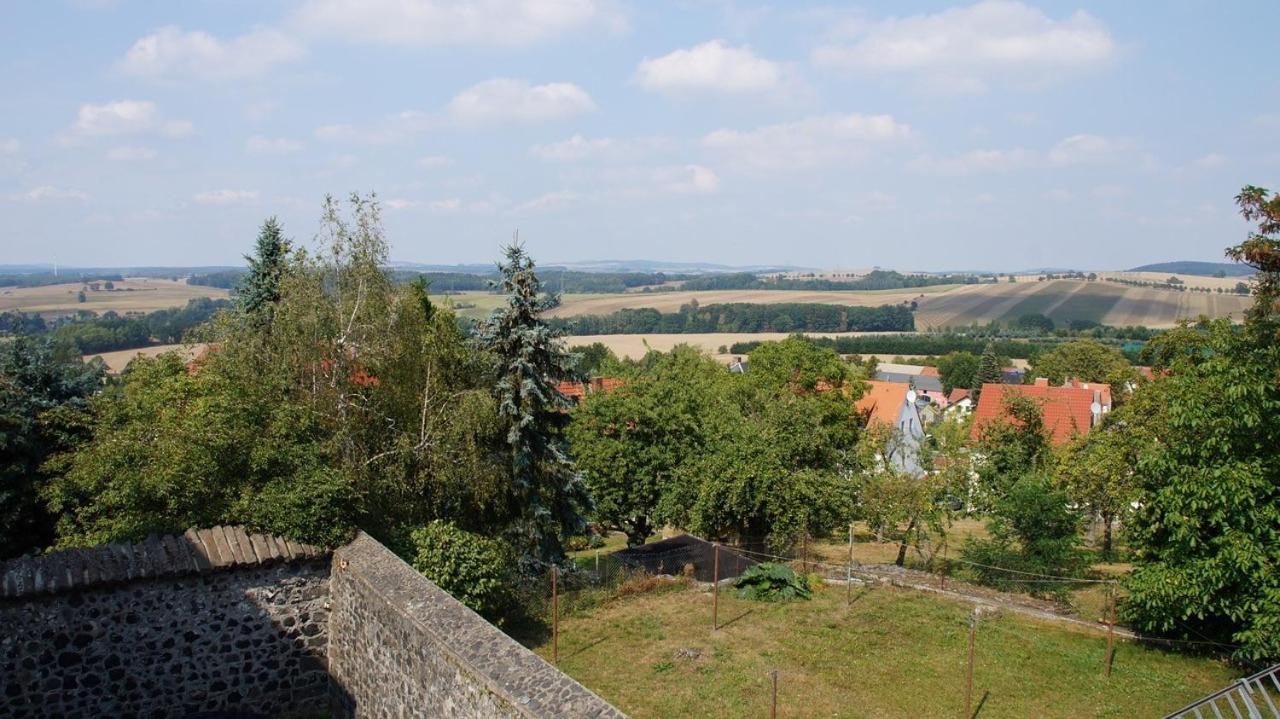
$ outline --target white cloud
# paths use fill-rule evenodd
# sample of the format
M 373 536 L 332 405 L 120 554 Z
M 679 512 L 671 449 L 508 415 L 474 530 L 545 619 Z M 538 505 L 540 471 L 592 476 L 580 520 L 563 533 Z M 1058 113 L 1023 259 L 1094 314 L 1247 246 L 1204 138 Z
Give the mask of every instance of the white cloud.
M 425 168 L 437 168 L 447 166 L 451 164 L 452 160 L 446 156 L 436 155 L 430 155 L 419 158 L 417 162 L 418 166 Z
M 909 163 L 910 168 L 917 171 L 929 173 L 963 175 L 996 172 L 1003 172 L 1026 168 L 1040 163 L 1039 154 L 1019 147 L 1010 150 L 990 149 L 978 149 L 951 156 L 938 157 L 930 155 L 925 155 Z
M 641 61 L 635 73 L 635 81 L 646 90 L 673 93 L 688 93 L 705 92 L 719 94 L 742 94 L 768 92 L 779 89 L 782 84 L 784 73 L 782 65 L 755 55 L 749 47 L 731 47 L 718 38 L 689 48 L 677 50 L 658 58 L 646 58 Z
M 504 46 L 523 46 L 551 39 L 571 31 L 599 24 L 616 30 L 624 27 L 625 21 L 608 0 L 307 0 L 294 15 L 293 22 L 307 32 L 357 42 L 410 46 L 471 45 Z
M 145 134 L 156 134 L 172 137 L 188 135 L 194 130 L 190 121 L 173 121 L 161 119 L 155 102 L 132 100 L 117 100 L 100 105 L 86 104 L 79 108 L 76 121 L 71 130 L 72 134 L 81 137 L 110 136 Z
M 291 154 L 304 148 L 301 142 L 287 138 L 270 138 L 256 135 L 249 138 L 246 142 L 247 151 L 257 154 Z
M 153 148 L 137 146 L 121 146 L 110 149 L 106 155 L 109 160 L 130 162 L 131 161 L 142 161 L 154 159 L 158 153 Z
M 509 122 L 535 122 L 563 119 L 595 110 L 596 106 L 587 92 L 575 84 L 559 82 L 533 86 L 526 81 L 507 78 L 495 78 L 477 84 L 459 93 L 448 105 L 447 112 L 456 121 L 467 125 Z
M 1206 169 L 1211 169 L 1221 167 L 1226 164 L 1226 158 L 1220 154 L 1211 152 L 1195 160 L 1194 165 L 1199 168 Z
M 304 53 L 303 47 L 295 40 L 275 30 L 259 29 L 225 41 L 203 31 L 185 31 L 175 26 L 166 26 L 137 40 L 118 64 L 120 70 L 129 75 L 156 80 L 182 81 L 193 78 L 207 80 L 232 80 L 260 75 L 277 65 L 299 59 Z
M 515 211 L 540 211 L 558 208 L 574 202 L 578 199 L 578 195 L 571 191 L 555 191 L 540 196 L 517 206 Z
M 259 193 L 255 191 L 243 190 L 219 189 L 198 193 L 193 198 L 197 203 L 207 205 L 228 205 L 250 203 L 258 198 Z
M 34 188 L 25 192 L 15 193 L 6 196 L 9 201 L 30 204 L 47 202 L 70 201 L 82 202 L 88 199 L 88 195 L 81 191 L 45 185 Z
M 576 162 L 592 159 L 613 159 L 642 157 L 651 153 L 669 148 L 672 144 L 669 139 L 658 137 L 647 137 L 630 139 L 600 138 L 587 138 L 578 133 L 569 138 L 553 143 L 535 145 L 529 149 L 530 155 L 542 160 L 557 162 Z
M 391 198 L 386 200 L 382 201 L 382 205 L 391 210 L 398 210 L 405 209 L 417 206 L 419 202 L 402 198 Z
M 388 144 L 398 142 L 414 134 L 422 132 L 438 124 L 437 119 L 427 113 L 411 110 L 395 114 L 375 124 L 367 126 L 356 126 L 349 124 L 335 124 L 318 127 L 314 132 L 315 137 L 320 140 L 350 142 L 365 144 Z
M 21 149 L 21 142 L 15 138 L 5 138 L 0 140 L 0 155 L 10 155 L 17 154 Z
M 429 210 L 436 213 L 480 212 L 493 209 L 493 203 L 482 200 L 467 201 L 455 197 L 432 201 L 427 204 Z
M 1109 138 L 1091 134 L 1076 134 L 1063 139 L 1049 150 L 1048 159 L 1051 164 L 1061 166 L 1092 164 L 1103 164 L 1117 161 L 1124 154 L 1132 149 L 1131 143 L 1124 139 Z
M 715 193 L 719 188 L 720 180 L 716 173 L 705 166 L 691 164 L 683 166 L 660 168 L 654 172 L 654 180 L 659 189 L 668 192 L 679 194 L 708 194 Z
M 828 115 L 812 117 L 793 122 L 770 125 L 747 131 L 720 129 L 707 134 L 702 140 L 703 147 L 721 152 L 729 159 L 739 164 L 772 170 L 799 170 L 861 158 L 876 148 L 905 140 L 911 136 L 910 128 L 888 115 Z
M 986 90 L 992 82 L 1000 80 L 1036 85 L 1051 81 L 1065 72 L 1097 66 L 1113 58 L 1117 48 L 1106 26 L 1082 10 L 1057 21 L 1038 9 L 1014 0 L 984 0 L 972 5 L 947 9 L 940 12 L 866 23 L 853 23 L 844 35 L 814 49 L 810 58 L 818 66 L 879 74 L 900 73 L 917 75 L 932 91 L 971 92 Z

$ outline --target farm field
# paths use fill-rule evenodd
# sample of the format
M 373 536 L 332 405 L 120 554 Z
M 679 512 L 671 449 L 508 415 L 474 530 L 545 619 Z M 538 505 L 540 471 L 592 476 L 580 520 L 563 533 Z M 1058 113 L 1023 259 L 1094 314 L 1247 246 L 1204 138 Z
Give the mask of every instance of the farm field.
M 186 359 L 191 359 L 201 352 L 207 345 L 201 343 L 193 345 L 173 344 L 152 346 L 148 347 L 85 355 L 82 358 L 87 361 L 95 357 L 101 357 L 106 364 L 108 371 L 113 374 L 117 374 L 124 370 L 130 361 L 139 356 L 154 357 L 172 351 L 179 351 Z
M 852 605 L 846 606 L 844 589 L 827 586 L 810 601 L 774 604 L 745 601 L 722 589 L 719 600 L 720 630 L 711 631 L 711 592 L 694 588 L 651 592 L 619 599 L 566 616 L 560 623 L 559 667 L 632 717 L 769 717 L 770 671 L 778 671 L 778 716 L 792 718 L 954 716 L 962 712 L 969 614 L 972 604 L 893 587 L 855 588 Z M 1217 661 L 1152 649 L 1130 641 L 1117 641 L 1113 676 L 1103 676 L 1104 638 L 1098 634 L 1004 612 L 981 619 L 976 644 L 973 702 L 979 717 L 1111 717 L 1158 716 L 1231 681 L 1234 672 Z M 549 660 L 550 640 L 533 647 Z
M 782 340 L 791 335 L 787 333 L 692 333 L 688 334 L 583 335 L 576 335 L 566 338 L 569 346 L 580 346 L 601 342 L 620 357 L 638 359 L 644 356 L 650 349 L 665 352 L 681 344 L 691 345 L 728 361 L 733 355 L 718 353 L 721 346 L 727 347 L 737 342 Z M 875 333 L 846 332 L 842 333 L 803 333 L 811 337 L 837 337 L 866 335 Z
M 218 299 L 230 297 L 226 289 L 189 285 L 185 282 L 159 278 L 131 278 L 114 283 L 116 290 L 85 291 L 86 301 L 81 304 L 76 297 L 84 285 L 79 282 L 28 288 L 6 287 L 0 288 L 0 312 L 14 310 L 45 315 L 64 315 L 86 310 L 101 314 L 109 310 L 122 314 L 133 312 L 145 313 L 168 308 L 184 306 L 190 299 L 205 297 Z
M 1034 278 L 1019 277 L 1019 282 L 972 285 L 947 285 L 905 290 L 854 292 L 826 292 L 759 290 L 689 291 L 604 294 L 564 294 L 562 305 L 548 314 L 554 317 L 607 314 L 623 309 L 650 308 L 672 313 L 695 299 L 700 305 L 735 302 L 770 304 L 791 302 L 872 306 L 917 301 L 916 327 L 920 330 L 1011 320 L 1028 313 L 1045 314 L 1056 321 L 1091 320 L 1111 325 L 1143 325 L 1156 328 L 1173 326 L 1180 318 L 1194 318 L 1202 314 L 1240 318 L 1252 299 L 1247 296 L 1196 293 L 1132 287 L 1099 281 L 1067 280 L 1038 281 Z M 476 292 L 451 295 L 443 300 L 475 305 L 458 310 L 460 316 L 482 319 L 502 300 L 495 294 Z M 1217 278 L 1197 278 L 1220 282 Z
M 1242 277 L 1235 277 L 1217 278 L 1209 276 L 1172 273 L 1146 272 L 1108 272 L 1097 272 L 1100 277 L 1117 279 L 1163 283 L 1171 276 L 1176 277 L 1189 287 L 1205 287 L 1211 289 L 1221 288 L 1225 291 L 1234 289 L 1237 283 L 1242 282 L 1249 283 L 1250 278 Z

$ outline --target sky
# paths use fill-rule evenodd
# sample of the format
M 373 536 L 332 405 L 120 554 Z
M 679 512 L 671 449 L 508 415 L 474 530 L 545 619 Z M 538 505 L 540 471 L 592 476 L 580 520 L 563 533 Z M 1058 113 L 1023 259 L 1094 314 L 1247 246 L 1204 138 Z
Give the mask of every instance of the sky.
M 1218 258 L 1248 232 L 1231 200 L 1245 183 L 1280 188 L 1280 77 L 1272 68 L 1280 3 L 1206 0 L 764 3 L 730 0 L 252 0 L 0 0 L 0 264 L 57 262 L 65 266 L 238 265 L 265 217 L 277 216 L 296 243 L 314 242 L 324 195 L 377 192 L 394 260 L 440 264 L 491 262 L 516 231 L 539 262 L 632 259 L 856 269 L 878 266 L 909 270 L 1119 269 L 1153 261 Z

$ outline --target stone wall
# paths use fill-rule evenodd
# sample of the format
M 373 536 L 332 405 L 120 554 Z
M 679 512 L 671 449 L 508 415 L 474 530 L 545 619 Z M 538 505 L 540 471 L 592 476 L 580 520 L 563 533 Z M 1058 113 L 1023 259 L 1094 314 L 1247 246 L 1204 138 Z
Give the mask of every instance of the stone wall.
M 335 552 L 332 568 L 329 661 L 335 716 L 378 717 L 422 716 L 491 719 L 510 717 L 594 717 L 626 719 L 619 711 L 467 609 L 366 534 Z
M 447 717 L 465 719 L 580 717 L 626 719 L 620 712 L 486 622 L 364 533 L 334 554 L 236 528 L 218 527 L 144 542 L 67 551 L 0 564 L 0 717 L 161 717 L 226 716 Z
M 222 527 L 130 545 L 113 545 L 16 560 L 0 567 L 0 717 L 184 716 L 210 711 L 242 711 L 272 716 L 324 712 L 328 703 L 328 676 L 324 667 L 328 632 L 328 556 L 318 549 Z

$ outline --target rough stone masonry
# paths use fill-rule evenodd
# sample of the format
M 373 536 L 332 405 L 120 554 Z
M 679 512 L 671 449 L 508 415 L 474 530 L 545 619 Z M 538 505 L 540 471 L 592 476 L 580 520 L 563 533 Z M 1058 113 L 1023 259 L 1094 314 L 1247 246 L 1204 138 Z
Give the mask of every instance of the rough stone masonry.
M 118 544 L 24 558 L 0 565 L 0 717 L 181 717 L 212 712 L 237 712 L 263 716 L 441 716 L 486 719 L 501 717 L 624 717 L 616 709 L 521 646 L 457 602 L 366 534 L 334 553 L 233 527 L 215 527 L 128 545 Z

